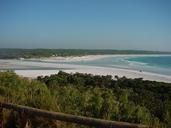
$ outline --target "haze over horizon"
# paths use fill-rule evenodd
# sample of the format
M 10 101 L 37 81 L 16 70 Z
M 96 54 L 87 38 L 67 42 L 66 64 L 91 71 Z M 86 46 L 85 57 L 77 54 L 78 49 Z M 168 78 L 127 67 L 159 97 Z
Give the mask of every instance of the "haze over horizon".
M 14 1 L 10 0 L 0 0 L 0 48 L 50 48 L 57 49 L 61 48 L 66 49 L 113 49 L 124 50 L 128 49 L 135 50 L 169 51 L 171 51 L 171 0 L 145 0 L 141 1 L 133 0 L 113 0 L 85 0 L 87 1 L 79 0 L 61 0 L 57 1 L 53 0 L 32 0 L 26 1 L 18 0 Z

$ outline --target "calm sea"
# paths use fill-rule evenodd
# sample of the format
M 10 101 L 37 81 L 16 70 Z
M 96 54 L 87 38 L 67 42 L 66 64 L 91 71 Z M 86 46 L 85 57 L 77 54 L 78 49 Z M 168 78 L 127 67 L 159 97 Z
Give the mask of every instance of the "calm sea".
M 171 55 L 161 55 L 155 56 L 157 55 L 151 56 L 153 55 L 147 56 L 149 55 L 146 55 L 142 56 L 113 56 L 101 59 L 94 60 L 90 61 L 86 61 L 70 62 L 66 62 L 72 64 L 86 65 L 95 66 L 112 67 L 123 68 L 127 69 L 131 69 L 136 70 L 149 72 L 156 73 L 160 74 L 171 75 Z
M 171 70 L 171 56 L 160 56 L 154 57 L 155 56 L 151 57 L 138 57 L 130 58 L 127 60 L 132 61 L 144 63 L 150 66 L 154 66 L 166 68 L 170 68 Z

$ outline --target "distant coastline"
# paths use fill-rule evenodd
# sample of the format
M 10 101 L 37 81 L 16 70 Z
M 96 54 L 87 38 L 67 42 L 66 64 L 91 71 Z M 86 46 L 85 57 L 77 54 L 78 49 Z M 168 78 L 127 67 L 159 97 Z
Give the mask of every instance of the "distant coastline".
M 76 57 L 91 55 L 119 55 L 135 55 L 153 54 L 171 54 L 171 52 L 161 51 L 154 51 L 136 50 L 120 50 L 102 49 L 67 49 L 19 49 L 11 48 L 13 49 L 7 48 L 0 48 L 0 59 L 21 59 L 26 58 L 24 59 L 35 58 L 53 57 L 67 57 L 78 56 Z

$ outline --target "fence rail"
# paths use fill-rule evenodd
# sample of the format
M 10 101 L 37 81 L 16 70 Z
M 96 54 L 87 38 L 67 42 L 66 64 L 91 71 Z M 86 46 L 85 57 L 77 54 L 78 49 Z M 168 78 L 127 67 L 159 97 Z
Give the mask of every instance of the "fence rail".
M 36 116 L 50 119 L 54 120 L 58 120 L 68 122 L 75 123 L 83 125 L 99 127 L 104 128 L 148 128 L 148 126 L 137 124 L 128 123 L 124 122 L 112 121 L 99 119 L 86 117 L 82 116 L 78 116 L 67 114 L 62 113 L 58 112 L 53 112 L 45 110 L 33 108 L 25 106 L 19 105 L 8 103 L 0 103 L 1 110 L 2 109 L 11 109 L 15 111 L 21 112 L 29 115 L 33 115 Z

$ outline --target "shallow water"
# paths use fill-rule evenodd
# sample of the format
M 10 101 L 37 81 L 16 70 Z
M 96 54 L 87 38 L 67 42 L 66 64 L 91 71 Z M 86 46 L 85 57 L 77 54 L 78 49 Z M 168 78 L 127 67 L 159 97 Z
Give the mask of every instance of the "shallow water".
M 93 66 L 112 67 L 116 67 L 119 68 L 130 69 L 137 70 L 143 72 L 143 71 L 155 73 L 167 75 L 171 75 L 171 55 L 161 55 L 155 56 L 157 55 L 152 56 L 145 55 L 143 56 L 115 56 L 95 60 L 87 61 L 68 62 L 64 62 L 66 63 L 71 64 L 88 65 Z
M 152 57 L 137 57 L 127 59 L 130 61 L 140 62 L 146 64 L 150 66 L 156 66 L 160 67 L 167 68 L 171 69 L 171 56 L 154 56 Z

